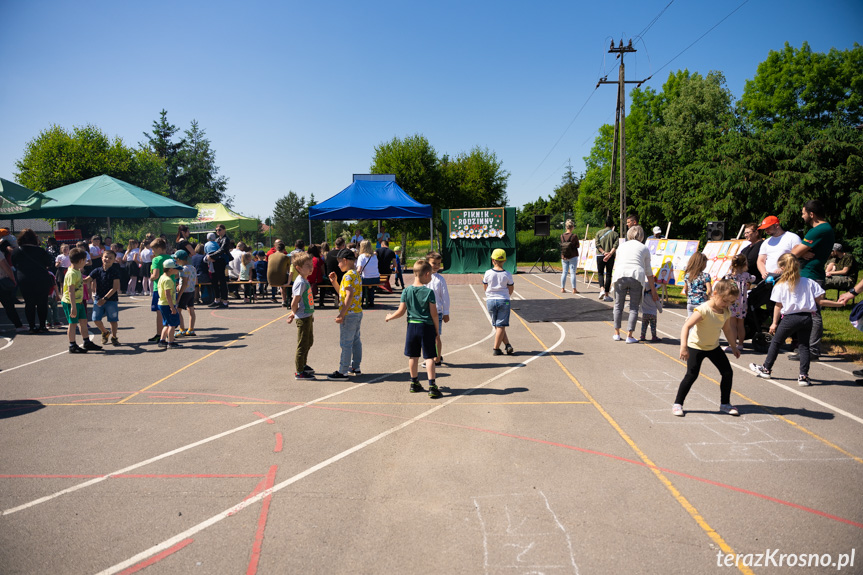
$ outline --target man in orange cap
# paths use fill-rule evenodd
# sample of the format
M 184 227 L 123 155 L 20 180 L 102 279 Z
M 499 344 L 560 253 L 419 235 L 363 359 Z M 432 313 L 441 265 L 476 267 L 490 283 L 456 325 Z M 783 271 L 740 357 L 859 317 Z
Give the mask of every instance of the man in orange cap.
M 757 264 L 762 277 L 766 278 L 772 275 L 775 279 L 780 273 L 777 264 L 779 257 L 786 253 L 790 253 L 797 245 L 801 244 L 801 239 L 797 234 L 783 230 L 777 217 L 772 215 L 764 218 L 758 229 L 766 231 L 769 236 L 761 245 Z

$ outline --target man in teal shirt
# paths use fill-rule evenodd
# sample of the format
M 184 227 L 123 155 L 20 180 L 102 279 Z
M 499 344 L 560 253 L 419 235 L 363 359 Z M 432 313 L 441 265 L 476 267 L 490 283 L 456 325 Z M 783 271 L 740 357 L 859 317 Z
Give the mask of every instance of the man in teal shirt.
M 835 238 L 833 228 L 825 219 L 825 213 L 822 203 L 817 200 L 809 200 L 803 206 L 801 212 L 802 219 L 811 229 L 806 234 L 801 244 L 795 246 L 791 253 L 799 259 L 801 264 L 800 275 L 816 282 L 823 288 L 826 280 L 825 267 L 832 250 Z M 814 359 L 818 359 L 821 354 L 821 340 L 823 333 L 823 322 L 820 308 L 813 316 L 813 322 L 810 340 L 810 356 Z M 788 356 L 797 361 L 797 353 Z

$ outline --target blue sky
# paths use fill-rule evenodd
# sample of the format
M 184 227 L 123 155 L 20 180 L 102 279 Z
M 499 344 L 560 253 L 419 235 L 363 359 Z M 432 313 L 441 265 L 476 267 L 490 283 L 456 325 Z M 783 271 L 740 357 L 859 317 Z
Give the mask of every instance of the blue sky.
M 483 1 L 437 2 L 270 2 L 172 1 L 124 2 L 1 0 L 0 67 L 4 87 L 0 92 L 0 176 L 11 179 L 26 143 L 53 123 L 67 128 L 90 123 L 130 145 L 138 144 L 164 107 L 171 122 L 184 130 L 194 118 L 207 132 L 237 211 L 252 216 L 268 217 L 276 200 L 290 191 L 322 201 L 350 184 L 352 173 L 367 173 L 377 143 L 417 133 L 425 135 L 440 155 L 465 152 L 478 145 L 493 150 L 509 172 L 508 202 L 515 207 L 549 194 L 559 182 L 568 158 L 579 173 L 599 125 L 613 121 L 615 86 L 602 86 L 592 94 L 599 76 L 612 70 L 614 61 L 607 51 L 611 38 L 625 40 L 639 34 L 670 0 L 607 2 L 537 2 Z M 814 50 L 849 49 L 863 37 L 863 3 L 858 0 L 751 0 L 647 84 L 659 90 L 671 70 L 722 71 L 735 98 L 771 50 L 808 41 Z M 741 4 L 743 0 L 674 0 L 627 59 L 627 80 L 649 76 Z M 586 101 L 587 105 L 562 138 L 564 131 Z

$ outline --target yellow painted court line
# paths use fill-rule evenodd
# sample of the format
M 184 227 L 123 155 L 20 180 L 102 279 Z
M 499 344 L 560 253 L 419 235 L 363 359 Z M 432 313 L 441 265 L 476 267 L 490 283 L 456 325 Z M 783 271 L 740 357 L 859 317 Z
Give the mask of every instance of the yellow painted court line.
M 859 463 L 863 463 L 863 458 L 857 456 L 804 427 L 796 422 L 785 417 L 770 408 L 763 405 L 737 391 L 732 389 L 732 393 L 738 396 L 746 401 L 758 406 L 775 417 L 800 430 L 828 446 L 836 450 Z M 646 346 L 680 364 L 686 367 L 686 364 L 650 344 L 646 344 Z M 719 386 L 720 382 L 700 372 L 699 376 L 705 378 Z
M 582 393 L 595 407 L 606 420 L 618 433 L 630 447 L 671 493 L 678 502 L 705 532 L 722 550 L 726 554 L 735 554 L 734 550 L 723 539 L 706 521 L 697 510 L 679 491 L 669 479 L 665 476 L 610 415 L 589 393 L 555 355 L 550 356 Z M 516 315 L 527 330 L 545 349 L 545 344 L 530 328 L 524 320 Z M 551 294 L 559 299 L 563 299 L 563 297 L 540 286 L 527 278 L 519 278 L 524 279 L 536 287 Z M 737 567 L 744 573 L 753 573 L 748 567 L 741 565 Z
M 797 429 L 859 463 L 863 463 L 863 458 L 857 456 L 815 433 L 796 422 L 783 416 L 778 413 L 737 391 L 732 389 L 732 393 L 746 401 L 761 408 L 773 416 Z M 686 364 L 652 345 L 644 343 L 645 346 L 671 359 L 681 365 L 685 366 Z M 520 279 L 524 279 L 533 285 L 553 295 L 559 299 L 563 299 L 563 297 L 548 290 L 528 279 L 520 277 Z M 700 376 L 718 385 L 718 381 L 700 372 Z M 606 322 L 602 322 L 606 324 L 613 327 L 613 324 Z
M 589 393 L 572 374 L 560 361 L 555 355 L 549 355 L 589 401 L 624 440 L 669 491 L 675 499 L 687 512 L 718 547 L 727 555 L 736 556 L 736 552 L 707 522 L 698 511 L 680 492 L 668 478 L 646 455 L 610 415 Z M 516 315 L 519 320 L 527 330 L 539 343 L 544 349 L 548 349 L 543 341 L 533 332 L 524 320 Z M 743 573 L 748 575 L 754 572 L 746 566 L 738 564 L 738 569 Z
M 215 350 L 185 366 L 142 389 L 117 402 L 117 404 L 123 404 L 140 394 L 150 389 L 163 382 L 210 357 L 252 334 L 290 315 L 287 313 L 225 344 L 221 347 Z

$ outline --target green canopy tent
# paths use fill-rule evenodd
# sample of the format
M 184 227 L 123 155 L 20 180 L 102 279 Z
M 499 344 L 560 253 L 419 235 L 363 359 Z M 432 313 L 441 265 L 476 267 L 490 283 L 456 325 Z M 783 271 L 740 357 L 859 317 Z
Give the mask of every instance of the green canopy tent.
M 191 233 L 198 234 L 214 231 L 216 226 L 221 224 L 225 226 L 227 232 L 254 232 L 258 231 L 260 223 L 258 219 L 247 217 L 237 213 L 219 203 L 200 203 L 195 205 L 196 213 L 193 219 L 181 218 L 176 218 L 165 221 L 161 225 L 161 232 L 167 235 L 176 234 L 179 226 L 184 225 L 188 226 Z
M 12 218 L 51 218 L 55 219 L 75 217 L 104 217 L 108 219 L 108 227 L 110 235 L 110 218 L 157 218 L 192 217 L 197 213 L 197 209 L 107 175 L 103 175 L 52 190 L 44 193 L 47 198 L 54 200 L 40 207 L 9 215 Z
M 0 178 L 0 216 L 4 219 L 10 219 L 16 217 L 16 214 L 24 213 L 34 209 L 38 209 L 50 199 L 40 192 L 36 192 L 18 184 L 2 178 Z M 27 215 L 28 219 L 32 216 Z

